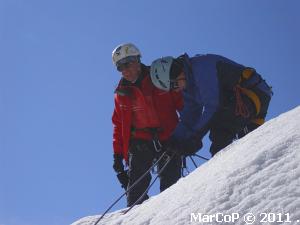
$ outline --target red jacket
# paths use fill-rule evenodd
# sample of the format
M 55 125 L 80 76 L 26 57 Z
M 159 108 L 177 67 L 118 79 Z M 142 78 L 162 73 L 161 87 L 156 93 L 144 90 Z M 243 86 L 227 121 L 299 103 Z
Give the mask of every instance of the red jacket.
M 128 150 L 130 138 L 135 138 L 147 140 L 152 140 L 152 135 L 148 132 L 138 131 L 132 134 L 132 127 L 138 128 L 157 127 L 161 128 L 161 132 L 158 133 L 160 142 L 168 139 L 177 125 L 179 119 L 176 111 L 181 110 L 183 106 L 183 98 L 181 93 L 173 92 L 166 92 L 156 88 L 152 83 L 149 73 L 149 67 L 142 65 L 142 80 L 139 87 L 131 84 L 122 78 L 115 92 L 115 106 L 112 118 L 113 126 L 114 124 L 113 135 L 113 146 L 115 154 L 122 154 L 125 160 L 128 161 Z

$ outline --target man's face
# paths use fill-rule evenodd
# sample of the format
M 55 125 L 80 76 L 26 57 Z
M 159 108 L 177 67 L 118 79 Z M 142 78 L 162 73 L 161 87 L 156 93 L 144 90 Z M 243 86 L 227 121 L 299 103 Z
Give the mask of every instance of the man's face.
M 179 92 L 184 90 L 186 86 L 186 80 L 184 72 L 181 72 L 173 84 L 172 90 L 176 92 Z
M 118 69 L 121 73 L 124 78 L 129 81 L 133 83 L 137 80 L 141 72 L 141 64 L 137 61 L 132 61 L 134 62 L 129 62 L 125 64 L 118 67 Z

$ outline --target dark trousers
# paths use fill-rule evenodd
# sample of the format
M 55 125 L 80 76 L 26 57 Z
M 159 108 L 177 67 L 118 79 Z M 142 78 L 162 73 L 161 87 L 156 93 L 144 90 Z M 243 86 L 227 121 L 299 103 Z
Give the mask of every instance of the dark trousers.
M 261 102 L 261 109 L 258 115 L 257 114 L 255 106 L 251 100 L 246 96 L 242 94 L 242 99 L 249 112 L 249 116 L 246 118 L 242 116 L 236 114 L 236 99 L 233 97 L 225 99 L 225 103 L 221 109 L 216 112 L 211 122 L 210 127 L 210 133 L 209 137 L 212 142 L 210 149 L 211 154 L 213 156 L 228 145 L 231 144 L 234 139 L 243 137 L 247 133 L 243 132 L 244 127 L 250 132 L 260 126 L 257 124 L 253 123 L 253 119 L 258 118 L 265 119 L 267 112 L 269 104 L 271 98 L 267 95 L 261 92 L 257 92 Z
M 152 165 L 154 159 L 159 157 L 163 153 L 161 152 L 157 153 L 154 147 L 152 141 L 138 140 L 132 140 L 129 149 L 129 169 L 128 173 L 129 179 L 128 188 L 147 171 Z M 163 191 L 175 183 L 181 176 L 181 157 L 176 155 L 172 159 L 168 164 L 160 175 L 160 191 Z M 145 191 L 148 187 L 151 181 L 151 173 L 148 173 L 137 185 L 128 192 L 127 197 L 127 206 L 130 207 Z M 159 170 L 165 165 L 166 159 L 164 158 L 158 165 Z M 138 205 L 150 197 L 147 194 L 138 202 Z

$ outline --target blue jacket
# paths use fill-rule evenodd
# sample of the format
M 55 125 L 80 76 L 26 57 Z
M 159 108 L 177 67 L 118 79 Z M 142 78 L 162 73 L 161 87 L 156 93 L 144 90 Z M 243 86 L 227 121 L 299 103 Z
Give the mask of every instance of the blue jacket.
M 236 68 L 242 70 L 246 67 L 222 56 L 210 54 L 204 55 L 197 55 L 191 58 L 187 54 L 183 55 L 184 67 L 184 71 L 186 78 L 187 85 L 183 93 L 184 103 L 184 107 L 180 112 L 180 120 L 172 136 L 178 140 L 186 140 L 197 134 L 197 137 L 202 139 L 209 129 L 208 125 L 214 114 L 221 105 L 220 98 L 220 82 L 217 71 L 217 63 L 221 61 L 232 65 Z M 271 95 L 269 86 L 264 81 L 258 84 L 262 90 Z M 253 83 L 257 82 L 256 80 L 261 77 L 258 75 L 250 79 L 247 83 Z

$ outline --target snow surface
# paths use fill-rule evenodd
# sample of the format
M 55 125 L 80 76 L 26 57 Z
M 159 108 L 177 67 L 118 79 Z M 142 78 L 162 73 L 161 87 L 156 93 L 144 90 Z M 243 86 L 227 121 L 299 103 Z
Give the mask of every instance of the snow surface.
M 98 224 L 117 225 L 155 225 L 218 224 L 251 224 L 244 221 L 244 217 L 251 213 L 255 216 L 255 220 L 252 224 L 300 224 L 300 122 L 300 105 L 298 107 L 267 122 L 262 126 L 241 139 L 233 143 L 209 161 L 162 193 L 151 198 L 142 204 L 135 207 L 124 216 L 120 210 L 106 215 Z M 100 215 L 96 215 L 82 218 L 71 225 L 93 225 Z M 216 216 L 209 221 L 207 215 Z M 240 217 L 233 222 L 226 222 L 237 217 Z

